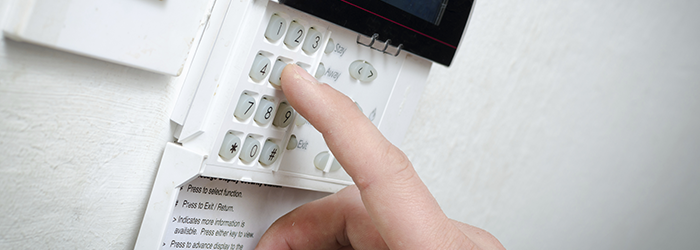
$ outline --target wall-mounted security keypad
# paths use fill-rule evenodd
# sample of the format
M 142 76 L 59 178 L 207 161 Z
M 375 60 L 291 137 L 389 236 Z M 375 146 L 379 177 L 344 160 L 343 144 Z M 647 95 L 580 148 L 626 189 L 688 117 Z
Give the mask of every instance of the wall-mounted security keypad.
M 335 26 L 277 4 L 270 4 L 260 21 L 257 35 L 251 38 L 249 54 L 243 67 L 245 74 L 223 81 L 217 84 L 236 84 L 230 106 L 217 135 L 215 153 L 217 157 L 207 159 L 208 164 L 244 170 L 274 173 L 270 178 L 277 176 L 286 176 L 346 185 L 352 181 L 327 147 L 321 134 L 295 111 L 284 95 L 281 85 L 281 74 L 287 64 L 297 64 L 316 78 L 349 96 L 369 120 L 379 125 L 403 62 L 403 57 L 395 57 L 357 44 L 357 34 L 340 28 L 328 29 Z M 346 114 L 336 114 L 340 117 Z

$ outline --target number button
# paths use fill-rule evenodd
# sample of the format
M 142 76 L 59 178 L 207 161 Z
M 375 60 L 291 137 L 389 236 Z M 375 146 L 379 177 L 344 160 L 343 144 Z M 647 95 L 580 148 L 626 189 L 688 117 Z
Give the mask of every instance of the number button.
M 248 163 L 252 162 L 256 157 L 258 154 L 260 150 L 260 143 L 254 138 L 250 136 L 248 136 L 245 140 L 241 149 L 241 153 L 239 157 L 243 162 Z
M 279 58 L 275 63 L 272 70 L 271 74 L 269 78 L 269 82 L 274 86 L 278 88 L 282 87 L 281 86 L 281 75 L 284 68 L 287 64 L 281 60 Z
M 237 106 L 234 112 L 234 116 L 240 120 L 245 120 L 253 114 L 255 103 L 256 103 L 254 98 L 249 95 L 245 93 L 243 94 L 242 94 L 238 101 Z
M 273 118 L 275 106 L 273 102 L 265 98 L 263 98 L 260 102 L 260 104 L 256 112 L 254 119 L 257 122 L 261 125 L 265 125 L 266 124 Z
M 279 105 L 278 110 L 276 114 L 273 123 L 273 125 L 282 128 L 288 127 L 287 126 L 292 123 L 294 114 L 294 110 L 289 104 L 285 102 L 281 102 Z
M 238 152 L 240 148 L 241 141 L 240 141 L 239 137 L 231 133 L 227 133 L 223 140 L 219 153 L 220 156 L 225 160 L 231 160 Z
M 269 141 L 266 141 L 263 147 L 261 155 L 259 159 L 259 162 L 263 165 L 268 166 L 272 164 L 279 158 L 279 154 L 281 153 L 279 147 L 276 143 L 273 142 L 268 140 Z
M 310 28 L 307 35 L 306 40 L 302 48 L 307 54 L 312 54 L 318 50 L 321 45 L 322 41 L 322 34 L 314 28 Z
M 286 21 L 285 19 L 276 14 L 275 14 L 271 16 L 271 17 L 265 32 L 265 37 L 271 42 L 275 42 L 279 40 L 284 34 L 285 31 Z
M 250 70 L 249 75 L 254 81 L 258 82 L 262 80 L 266 77 L 270 70 L 270 60 L 266 57 L 260 53 L 258 53 L 255 58 L 252 65 Z
M 304 33 L 304 27 L 296 21 L 292 21 L 289 26 L 289 28 L 286 36 L 284 42 L 289 48 L 293 49 L 297 47 L 302 42 Z

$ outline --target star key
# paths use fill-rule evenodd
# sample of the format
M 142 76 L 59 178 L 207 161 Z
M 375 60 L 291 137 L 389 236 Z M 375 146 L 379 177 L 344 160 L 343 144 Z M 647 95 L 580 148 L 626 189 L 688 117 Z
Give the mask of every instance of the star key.
M 219 156 L 224 160 L 228 161 L 234 158 L 240 148 L 240 146 L 239 148 L 241 142 L 238 136 L 230 132 L 228 133 L 227 133 L 223 139 L 219 152 Z
M 231 147 L 230 151 L 232 154 L 236 152 L 237 150 L 238 145 L 237 143 L 233 143 L 235 144 L 231 145 Z

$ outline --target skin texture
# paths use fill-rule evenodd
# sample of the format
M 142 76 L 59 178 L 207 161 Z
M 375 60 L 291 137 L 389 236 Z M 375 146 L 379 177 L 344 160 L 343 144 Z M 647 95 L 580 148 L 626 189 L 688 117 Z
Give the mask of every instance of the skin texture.
M 447 218 L 430 192 L 422 182 L 405 154 L 383 137 L 376 127 L 366 118 L 349 98 L 326 84 L 320 83 L 300 67 L 290 64 L 282 71 L 282 88 L 291 105 L 321 133 L 333 154 L 356 184 L 324 198 L 304 205 L 277 220 L 262 237 L 256 249 L 416 249 L 504 249 L 497 239 L 484 230 Z

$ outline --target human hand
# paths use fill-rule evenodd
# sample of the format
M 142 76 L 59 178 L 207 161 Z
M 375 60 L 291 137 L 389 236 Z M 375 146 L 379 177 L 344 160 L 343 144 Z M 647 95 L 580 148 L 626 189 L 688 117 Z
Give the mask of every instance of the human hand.
M 422 182 L 405 154 L 383 137 L 379 130 L 366 118 L 349 98 L 326 84 L 319 83 L 303 69 L 292 64 L 285 67 L 282 73 L 282 88 L 291 105 L 322 134 L 330 150 L 356 184 L 319 200 L 305 204 L 278 219 L 261 238 L 255 249 L 504 249 L 497 239 L 484 230 L 449 219 L 443 212 L 427 188 Z

